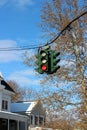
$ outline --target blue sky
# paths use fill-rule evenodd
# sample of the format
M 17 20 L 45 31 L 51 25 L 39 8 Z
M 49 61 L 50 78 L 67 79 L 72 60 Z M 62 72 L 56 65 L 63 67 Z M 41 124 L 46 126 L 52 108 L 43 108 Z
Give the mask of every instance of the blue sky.
M 42 6 L 45 1 L 41 0 L 0 0 L 0 48 L 7 48 L 12 47 L 27 46 L 31 47 L 34 46 L 39 45 L 40 42 L 44 42 L 43 41 L 41 38 L 41 31 L 39 27 L 38 29 L 38 25 L 40 21 L 40 17 L 41 9 Z M 36 76 L 33 66 L 32 68 L 28 67 L 24 64 L 23 65 L 23 60 L 22 58 L 24 51 L 0 51 L 0 70 L 5 80 L 13 80 L 17 82 L 20 86 L 31 87 L 35 87 L 35 86 L 39 87 L 40 85 L 40 78 L 36 78 Z M 29 50 L 29 51 L 30 56 L 33 52 L 33 50 Z
M 46 0 L 0 0 L 0 48 L 18 47 L 23 46 L 30 46 L 28 47 L 38 46 L 41 44 L 39 43 L 44 43 L 45 39 L 42 39 L 41 36 L 42 33 L 40 28 L 38 27 L 38 23 L 39 25 L 41 19 L 40 18 L 41 8 L 43 4 Z M 2 72 L 2 74 L 5 80 L 13 80 L 15 81 L 21 86 L 38 88 L 40 87 L 40 80 L 43 76 L 39 74 L 39 78 L 37 77 L 33 67 L 29 67 L 24 64 L 23 63 L 23 55 L 24 51 L 0 51 L 0 72 Z M 37 49 L 33 50 L 27 50 L 29 51 L 29 55 L 32 55 L 34 50 L 35 51 L 36 53 Z M 66 59 L 64 60 L 65 59 L 61 60 L 61 65 L 63 61 L 64 64 L 67 64 Z M 64 84 L 62 83 L 60 86 L 61 86 Z M 68 64 L 69 66 L 72 64 Z

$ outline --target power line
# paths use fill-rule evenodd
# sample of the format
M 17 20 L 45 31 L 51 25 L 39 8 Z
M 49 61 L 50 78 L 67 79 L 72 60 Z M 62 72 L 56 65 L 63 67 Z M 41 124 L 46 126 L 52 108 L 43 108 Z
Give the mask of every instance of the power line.
M 0 51 L 19 51 L 17 50 L 21 51 L 19 50 L 23 51 L 21 50 L 27 50 L 32 49 L 39 48 L 39 46 L 32 47 L 26 46 L 27 47 L 22 47 L 18 48 L 20 47 L 16 47 L 10 48 L 12 47 L 6 48 L 0 48 Z
M 54 42 L 62 35 L 65 30 L 67 30 L 74 21 L 78 20 L 78 19 L 86 14 L 87 14 L 87 11 L 84 12 L 80 15 L 78 16 L 68 23 L 69 24 L 65 26 L 64 29 L 60 30 L 62 31 L 53 39 L 49 41 L 51 42 L 47 42 L 48 45 L 53 43 Z M 15 47 L 11 48 L 12 47 L 6 48 L 0 48 L 0 51 L 19 51 L 33 49 L 40 48 L 46 45 L 45 43 L 44 45 L 31 47 L 28 46 L 18 47 L 13 48 Z
M 70 27 L 71 24 L 78 19 L 84 15 L 87 14 L 87 11 L 83 13 L 79 16 L 75 18 L 70 22 L 69 23 L 59 34 L 60 35 L 58 35 L 49 43 L 47 44 L 51 44 L 56 41 L 67 28 Z

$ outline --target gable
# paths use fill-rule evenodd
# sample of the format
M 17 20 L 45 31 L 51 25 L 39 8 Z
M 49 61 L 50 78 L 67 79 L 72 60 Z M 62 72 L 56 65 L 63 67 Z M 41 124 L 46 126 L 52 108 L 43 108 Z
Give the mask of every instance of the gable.
M 40 101 L 38 101 L 38 102 L 32 110 L 32 114 L 37 115 L 43 115 L 44 117 L 45 113 L 46 115 L 45 110 L 42 105 Z
M 3 80 L 1 80 L 1 85 L 4 85 L 6 90 L 13 92 L 14 92 L 12 88 Z

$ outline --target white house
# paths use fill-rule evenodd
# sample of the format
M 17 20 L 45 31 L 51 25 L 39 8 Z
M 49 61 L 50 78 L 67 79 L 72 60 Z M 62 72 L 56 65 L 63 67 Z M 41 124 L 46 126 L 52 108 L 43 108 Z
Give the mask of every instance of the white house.
M 32 128 L 39 127 L 43 127 L 45 123 L 45 110 L 44 110 L 40 101 L 23 102 L 21 102 L 11 103 L 11 97 L 14 93 L 13 89 L 11 88 L 3 78 L 1 74 L 0 75 L 0 130 L 28 130 L 26 129 L 30 130 Z
M 24 115 L 27 115 L 28 117 L 28 130 L 31 130 L 31 128 L 39 127 L 43 127 L 45 123 L 45 111 L 42 106 L 40 101 L 34 101 L 30 102 L 24 102 L 12 103 L 11 106 L 11 111 L 17 113 Z
M 2 77 L 1 73 L 0 75 L 0 130 L 27 130 L 27 116 L 22 115 L 14 113 L 11 112 L 11 95 L 15 93 L 14 92 L 12 89 L 6 82 Z

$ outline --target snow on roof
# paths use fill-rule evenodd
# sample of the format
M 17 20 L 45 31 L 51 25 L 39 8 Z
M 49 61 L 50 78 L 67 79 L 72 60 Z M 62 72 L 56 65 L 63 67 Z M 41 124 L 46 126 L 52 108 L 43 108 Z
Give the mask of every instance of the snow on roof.
M 14 91 L 9 84 L 5 81 L 1 72 L 0 73 L 0 88 L 2 88 L 11 92 L 14 93 Z
M 34 101 L 35 102 L 25 102 L 15 103 L 11 103 L 11 112 L 28 112 L 32 111 L 33 107 L 38 103 Z
M 1 72 L 0 73 L 0 78 L 3 78 L 3 76 Z

